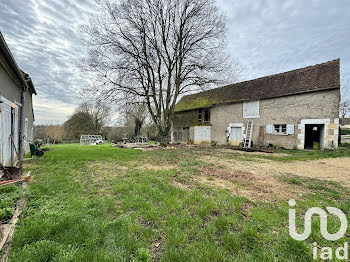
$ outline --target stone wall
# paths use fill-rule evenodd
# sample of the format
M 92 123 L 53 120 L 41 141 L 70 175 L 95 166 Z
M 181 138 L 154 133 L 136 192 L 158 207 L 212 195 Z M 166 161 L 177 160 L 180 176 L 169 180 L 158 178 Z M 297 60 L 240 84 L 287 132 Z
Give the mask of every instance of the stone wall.
M 301 120 L 306 119 L 329 119 L 329 123 L 335 124 L 330 126 L 332 130 L 337 128 L 338 123 L 340 94 L 339 89 L 318 92 L 268 99 L 260 101 L 260 118 L 254 118 L 253 141 L 253 145 L 266 145 L 271 144 L 288 148 L 300 148 L 301 141 L 297 136 L 303 132 L 298 125 L 301 124 Z M 235 103 L 237 104 L 221 105 L 213 107 L 211 111 L 211 119 L 212 131 L 211 136 L 212 140 L 220 144 L 227 144 L 227 128 L 230 123 L 243 123 L 245 126 L 249 119 L 243 119 L 243 103 Z M 275 124 L 294 124 L 294 134 L 288 135 L 266 134 L 266 125 L 272 125 Z M 335 141 L 338 134 L 334 130 L 335 135 L 326 138 Z M 327 130 L 328 134 L 333 132 Z M 330 147 L 328 143 L 326 147 Z
M 228 144 L 228 127 L 233 124 L 243 124 L 243 130 L 249 120 L 254 120 L 254 126 L 252 140 L 254 145 L 267 145 L 271 144 L 291 149 L 295 148 L 304 149 L 304 141 L 305 123 L 311 123 L 320 121 L 325 125 L 325 129 L 323 145 L 324 148 L 334 148 L 338 146 L 339 109 L 340 89 L 334 89 L 332 90 L 322 91 L 262 100 L 259 102 L 259 117 L 251 119 L 243 118 L 243 103 L 236 103 L 224 105 L 218 105 L 211 108 L 211 141 L 221 144 Z M 173 130 L 177 130 L 181 132 L 180 127 L 187 126 L 195 126 L 198 119 L 198 110 L 175 113 L 175 118 L 173 124 Z M 266 125 L 279 125 L 288 125 L 295 128 L 290 134 L 266 134 Z

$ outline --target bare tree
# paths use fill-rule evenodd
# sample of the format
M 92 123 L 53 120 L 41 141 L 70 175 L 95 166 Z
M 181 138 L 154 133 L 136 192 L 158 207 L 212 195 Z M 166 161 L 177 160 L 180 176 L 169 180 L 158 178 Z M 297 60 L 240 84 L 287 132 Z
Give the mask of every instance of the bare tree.
M 136 101 L 134 102 L 127 102 L 124 106 L 124 112 L 125 124 L 128 125 L 129 123 L 133 126 L 134 130 L 134 137 L 135 137 L 140 135 L 141 129 L 144 124 L 146 120 L 148 111 L 146 103 L 141 101 L 140 102 Z
M 145 101 L 152 120 L 158 128 L 159 140 L 163 145 L 167 143 L 168 136 L 176 102 L 181 95 L 194 90 L 205 88 L 235 80 L 240 70 L 230 70 L 232 64 L 226 52 L 226 33 L 225 18 L 216 6 L 214 0 L 122 0 L 118 1 L 102 0 L 99 4 L 99 12 L 90 19 L 90 24 L 82 29 L 86 35 L 86 43 L 90 50 L 88 59 L 82 61 L 81 67 L 91 80 L 87 90 L 101 99 L 110 99 L 114 101 L 120 101 L 126 94 L 138 97 Z
M 56 142 L 57 141 L 61 141 L 64 136 L 65 132 L 63 126 L 59 125 L 51 125 L 46 127 L 46 133 L 47 137 L 48 137 L 54 140 L 53 143 L 54 145 Z
M 148 115 L 148 112 L 147 103 L 143 100 L 138 99 L 138 97 L 130 97 L 126 99 L 125 98 L 124 104 L 123 104 L 121 109 L 124 119 L 124 125 L 127 126 L 132 126 L 134 131 L 133 134 L 134 137 L 139 136 L 142 128 L 145 122 Z
M 107 123 L 110 117 L 111 113 L 111 108 L 107 102 L 104 102 L 100 100 L 97 100 L 93 102 L 85 102 L 81 103 L 77 109 L 76 108 L 75 113 L 79 113 L 80 112 L 90 116 L 94 130 L 95 134 L 100 132 L 102 127 Z
M 341 99 L 339 107 L 341 117 L 344 118 L 347 116 L 350 111 L 350 80 L 346 81 L 346 80 L 341 81 L 343 82 L 341 89 Z
M 111 108 L 108 103 L 100 101 L 96 101 L 92 102 L 90 101 L 81 103 L 75 110 L 74 114 L 64 123 L 64 128 L 66 132 L 67 138 L 72 139 L 78 139 L 81 135 L 86 134 L 97 134 L 101 133 L 103 127 L 108 121 L 110 117 L 111 113 Z

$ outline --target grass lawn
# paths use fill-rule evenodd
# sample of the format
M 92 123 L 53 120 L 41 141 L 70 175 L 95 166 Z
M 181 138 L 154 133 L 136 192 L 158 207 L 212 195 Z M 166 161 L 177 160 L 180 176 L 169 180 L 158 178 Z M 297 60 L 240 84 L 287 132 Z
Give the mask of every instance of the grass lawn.
M 212 163 L 202 160 L 202 155 L 215 153 L 220 149 L 172 149 L 142 152 L 138 150 L 113 148 L 108 145 L 96 146 L 82 146 L 75 144 L 55 146 L 41 158 L 37 158 L 26 164 L 26 171 L 31 170 L 34 180 L 27 192 L 29 203 L 16 229 L 11 257 L 12 261 L 172 261 L 312 261 L 312 243 L 316 242 L 321 246 L 337 247 L 344 244 L 344 239 L 334 242 L 329 242 L 323 239 L 319 232 L 319 219 L 315 218 L 312 225 L 313 231 L 308 240 L 300 242 L 292 239 L 288 232 L 288 204 L 286 200 L 277 198 L 273 201 L 252 200 L 240 195 L 233 194 L 228 190 L 203 184 L 194 179 L 206 167 L 210 167 Z M 299 233 L 303 228 L 302 213 L 312 206 L 322 207 L 331 206 L 340 208 L 347 214 L 350 210 L 349 190 L 336 183 L 297 177 L 280 177 L 281 182 L 297 188 L 306 193 L 297 202 Z M 252 154 L 247 156 L 237 155 L 239 162 L 266 159 L 274 161 L 309 160 L 331 157 L 350 156 L 349 147 L 337 152 L 311 152 L 288 151 L 282 156 Z M 339 221 L 332 217 L 329 221 L 328 227 L 330 232 L 338 231 Z M 17 189 L 8 193 L 8 197 L 19 195 Z

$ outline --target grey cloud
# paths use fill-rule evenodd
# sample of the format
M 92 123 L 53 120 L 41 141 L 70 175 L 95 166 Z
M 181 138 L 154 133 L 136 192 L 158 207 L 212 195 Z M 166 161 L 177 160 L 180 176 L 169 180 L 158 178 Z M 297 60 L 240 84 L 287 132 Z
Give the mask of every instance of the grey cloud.
M 283 1 L 274 0 L 268 1 L 230 1 L 218 0 L 218 5 L 225 9 L 229 22 L 229 45 L 232 55 L 238 58 L 246 67 L 246 78 L 253 78 L 315 64 L 341 57 L 341 73 L 343 77 L 350 78 L 350 55 L 348 51 L 350 30 L 350 3 L 346 1 L 293 1 L 289 0 Z
M 277 0 L 252 0 L 240 1 L 217 0 L 218 7 L 226 13 L 228 20 L 228 40 L 230 53 L 246 67 L 245 79 L 250 79 L 319 63 L 336 58 L 341 57 L 341 73 L 343 77 L 350 78 L 350 54 L 349 50 L 350 38 L 350 3 L 346 0 L 331 1 Z M 84 77 L 74 65 L 87 53 L 81 43 L 82 36 L 80 30 L 81 25 L 87 23 L 89 15 L 94 11 L 94 0 L 1 0 L 0 5 L 0 28 L 6 39 L 20 67 L 30 74 L 38 91 L 38 95 L 35 100 L 36 119 L 40 121 L 56 120 L 64 121 L 79 102 L 79 88 L 84 81 Z

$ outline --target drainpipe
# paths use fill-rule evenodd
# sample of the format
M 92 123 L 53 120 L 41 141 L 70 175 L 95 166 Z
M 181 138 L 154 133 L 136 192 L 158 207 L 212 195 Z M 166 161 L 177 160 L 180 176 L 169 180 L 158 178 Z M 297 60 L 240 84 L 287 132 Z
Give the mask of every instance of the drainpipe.
M 14 128 L 15 115 L 14 112 L 14 107 L 12 104 L 11 109 L 11 137 L 10 135 L 11 139 L 10 143 L 11 149 L 11 166 L 14 166 L 14 161 L 13 150 L 15 146 L 14 142 L 13 144 Z
M 19 150 L 18 148 L 19 166 L 20 170 L 22 171 L 23 163 L 23 131 L 24 113 L 24 107 L 25 97 L 25 93 L 28 89 L 27 84 L 23 87 L 23 88 L 21 92 L 21 101 L 20 114 L 19 133 L 19 146 L 18 144 Z M 28 78 L 23 80 L 27 83 L 31 80 L 30 79 L 30 78 Z

